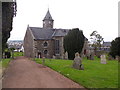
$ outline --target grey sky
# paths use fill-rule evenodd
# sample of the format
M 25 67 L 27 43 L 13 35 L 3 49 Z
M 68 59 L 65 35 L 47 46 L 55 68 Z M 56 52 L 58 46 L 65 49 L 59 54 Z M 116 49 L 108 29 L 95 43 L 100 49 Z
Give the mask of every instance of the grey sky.
M 23 40 L 26 31 L 27 25 L 35 27 L 42 27 L 43 23 L 42 21 L 49 7 L 49 9 L 53 19 L 54 19 L 54 28 L 60 28 L 67 29 L 78 28 L 82 30 L 83 30 L 84 35 L 89 39 L 91 37 L 89 36 L 92 32 L 92 31 L 96 30 L 101 34 L 104 39 L 104 41 L 111 41 L 117 37 L 118 35 L 118 1 L 120 0 L 17 0 L 17 15 L 14 19 L 13 25 L 13 29 L 11 33 L 11 36 L 9 40 Z

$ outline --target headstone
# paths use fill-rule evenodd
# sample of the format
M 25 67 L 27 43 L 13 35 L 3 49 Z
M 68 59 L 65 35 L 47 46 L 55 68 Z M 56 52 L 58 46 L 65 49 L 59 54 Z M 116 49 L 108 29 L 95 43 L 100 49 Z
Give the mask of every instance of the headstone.
M 104 55 L 102 55 L 100 56 L 101 60 L 101 64 L 106 64 L 106 56 Z
M 90 60 L 94 60 L 94 51 L 92 49 L 90 55 Z
M 40 58 L 40 54 L 39 53 L 38 58 Z
M 115 59 L 118 60 L 120 59 L 119 55 L 118 57 L 117 55 Z
M 73 68 L 80 70 L 84 70 L 84 68 L 82 64 L 82 60 L 79 55 L 79 53 L 76 53 L 75 56 L 73 64 Z
M 108 60 L 113 60 L 114 59 L 110 54 L 108 57 Z
M 53 54 L 53 59 L 55 59 L 55 56 Z
M 67 61 L 68 57 L 68 52 L 65 52 L 65 58 Z
M 42 65 L 45 65 L 45 57 L 43 57 L 42 60 Z

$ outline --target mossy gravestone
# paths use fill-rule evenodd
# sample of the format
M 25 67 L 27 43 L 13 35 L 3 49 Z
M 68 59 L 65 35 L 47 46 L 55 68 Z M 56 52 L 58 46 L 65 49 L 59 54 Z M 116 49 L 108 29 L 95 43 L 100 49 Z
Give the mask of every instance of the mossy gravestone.
M 82 60 L 79 55 L 79 53 L 76 53 L 75 56 L 73 64 L 73 68 L 80 70 L 84 70 L 84 68 L 82 64 Z

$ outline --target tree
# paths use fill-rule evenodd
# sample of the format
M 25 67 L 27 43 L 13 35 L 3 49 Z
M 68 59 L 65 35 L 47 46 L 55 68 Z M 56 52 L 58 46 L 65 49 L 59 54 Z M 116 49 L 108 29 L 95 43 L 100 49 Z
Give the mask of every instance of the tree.
M 12 27 L 13 17 L 16 16 L 16 5 L 17 7 L 16 2 L 2 2 L 2 51 L 4 51 L 4 49 L 5 49 L 7 45 L 6 44 L 7 41 L 10 36 L 10 31 L 11 33 Z
M 110 53 L 109 54 L 113 57 L 115 58 L 116 56 L 120 56 L 120 37 L 116 37 L 118 38 L 114 38 L 116 39 L 111 42 Z
M 77 28 L 70 30 L 66 36 L 64 38 L 64 42 L 63 42 L 65 53 L 67 50 L 68 54 L 68 58 L 72 60 L 74 59 L 75 55 L 76 51 L 77 52 L 81 53 L 84 43 L 85 38 L 82 31 Z
M 97 53 L 95 52 L 101 48 L 101 42 L 102 42 L 104 38 L 101 38 L 103 37 L 99 34 L 98 33 L 97 31 L 93 31 L 90 35 L 91 38 L 90 38 L 92 41 L 92 47 L 94 47 L 95 54 Z

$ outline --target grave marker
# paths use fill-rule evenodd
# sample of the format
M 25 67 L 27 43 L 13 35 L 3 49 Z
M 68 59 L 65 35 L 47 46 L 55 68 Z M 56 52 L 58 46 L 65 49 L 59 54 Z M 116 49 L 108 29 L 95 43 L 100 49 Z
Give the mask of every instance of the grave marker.
M 82 60 L 79 55 L 79 53 L 75 53 L 75 56 L 73 64 L 73 68 L 80 70 L 84 70 L 84 68 L 82 64 Z
M 106 56 L 104 54 L 100 56 L 101 60 L 101 64 L 106 64 Z

